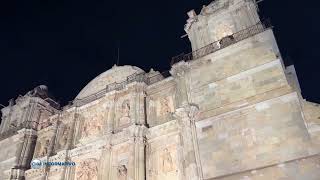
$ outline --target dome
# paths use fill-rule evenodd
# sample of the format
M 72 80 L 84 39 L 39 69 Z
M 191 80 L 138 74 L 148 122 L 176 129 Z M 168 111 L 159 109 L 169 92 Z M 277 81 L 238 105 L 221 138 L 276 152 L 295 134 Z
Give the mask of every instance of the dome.
M 109 84 L 111 84 L 115 82 L 119 83 L 125 81 L 127 78 L 129 76 L 136 73 L 136 74 L 143 73 L 144 71 L 138 67 L 126 65 L 124 66 L 117 66 L 115 65 L 110 69 L 104 72 L 89 82 L 80 92 L 77 96 L 76 99 L 82 99 L 86 97 L 96 93 L 104 89 Z

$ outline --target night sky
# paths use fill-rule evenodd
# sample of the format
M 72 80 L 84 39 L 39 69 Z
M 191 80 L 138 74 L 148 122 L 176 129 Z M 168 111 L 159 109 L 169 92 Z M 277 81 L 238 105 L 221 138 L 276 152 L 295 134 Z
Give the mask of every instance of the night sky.
M 120 47 L 120 65 L 127 64 L 137 66 L 147 71 L 152 67 L 156 70 L 164 71 L 170 69 L 170 58 L 178 54 L 190 51 L 188 38 L 181 39 L 180 36 L 185 34 L 183 28 L 187 18 L 186 12 L 194 8 L 198 14 L 202 6 L 212 1 L 188 0 L 153 1 L 147 0 L 130 1 L 84 0 L 10 0 L 0 2 L 0 55 L 1 67 L 0 74 L 1 78 L 0 103 L 6 105 L 10 98 L 16 98 L 19 94 L 23 95 L 28 91 L 41 84 L 47 85 L 52 95 L 63 105 L 72 100 L 88 82 L 101 73 L 112 67 L 116 62 L 117 56 L 117 47 Z M 320 103 L 320 70 L 320 44 L 319 5 L 316 1 L 280 0 L 265 0 L 259 4 L 261 17 L 270 19 L 272 23 L 279 46 L 286 64 L 295 64 L 303 94 L 307 100 Z

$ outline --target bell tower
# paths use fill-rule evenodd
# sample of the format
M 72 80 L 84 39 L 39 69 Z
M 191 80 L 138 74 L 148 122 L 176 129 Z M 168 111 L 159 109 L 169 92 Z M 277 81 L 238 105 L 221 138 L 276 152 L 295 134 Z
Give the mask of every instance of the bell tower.
M 188 36 L 191 43 L 192 49 L 194 51 L 206 46 L 223 38 L 250 27 L 260 22 L 259 16 L 257 12 L 257 6 L 255 0 L 217 0 L 206 6 L 204 6 L 198 16 L 194 10 L 189 11 L 188 14 L 189 18 L 184 28 Z

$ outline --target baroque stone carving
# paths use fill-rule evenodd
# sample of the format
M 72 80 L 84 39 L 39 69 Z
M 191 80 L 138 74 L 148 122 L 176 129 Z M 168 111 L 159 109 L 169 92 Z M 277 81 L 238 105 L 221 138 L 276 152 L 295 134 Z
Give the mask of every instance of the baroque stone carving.
M 102 128 L 102 124 L 101 121 L 96 119 L 97 120 L 86 119 L 83 124 L 82 131 L 82 137 L 87 137 L 92 135 L 96 135 L 101 132 Z
M 63 132 L 62 130 L 61 137 L 59 139 L 58 143 L 60 148 L 62 148 L 66 145 L 68 138 L 68 133 L 70 129 L 69 125 L 68 127 L 67 125 L 65 128 L 64 126 Z
M 119 124 L 120 126 L 125 124 L 129 122 L 130 122 L 130 104 L 129 100 L 125 100 L 122 104 L 121 109 L 121 113 L 122 115 L 120 119 L 119 120 Z
M 51 140 L 47 139 L 43 142 L 40 142 L 40 146 L 39 150 L 40 148 L 39 152 L 39 156 L 46 156 L 48 154 L 48 150 L 50 145 L 50 141 Z
M 93 158 L 90 158 L 80 163 L 79 170 L 77 172 L 76 180 L 97 180 L 98 171 L 97 166 L 97 160 Z
M 121 165 L 117 167 L 117 175 L 119 180 L 127 180 L 127 169 L 125 165 Z
M 170 97 L 166 97 L 160 100 L 160 107 L 161 105 L 160 111 L 160 115 L 167 115 L 173 112 L 174 110 L 173 111 L 174 107 L 173 109 L 172 99 L 171 101 Z
M 162 161 L 162 169 L 164 173 L 166 173 L 174 170 L 173 162 L 171 154 L 166 147 L 164 150 L 164 153 Z

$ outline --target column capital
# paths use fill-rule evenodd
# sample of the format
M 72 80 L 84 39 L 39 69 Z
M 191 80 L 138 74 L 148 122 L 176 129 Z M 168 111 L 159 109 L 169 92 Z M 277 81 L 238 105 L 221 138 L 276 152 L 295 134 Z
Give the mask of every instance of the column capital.
M 183 61 L 179 62 L 173 65 L 170 71 L 170 73 L 173 77 L 182 78 L 185 74 L 187 72 L 190 70 L 190 66 L 189 63 L 185 62 L 186 61 Z
M 133 142 L 140 142 L 146 144 L 146 135 L 148 131 L 148 128 L 146 126 L 142 125 L 134 125 L 130 127 L 130 135 L 131 137 L 129 138 L 133 140 Z
M 199 113 L 199 107 L 197 105 L 193 104 L 190 104 L 186 105 L 176 109 L 176 111 L 174 113 L 174 117 L 178 118 L 179 119 L 183 119 L 187 118 L 192 120 L 196 118 Z

